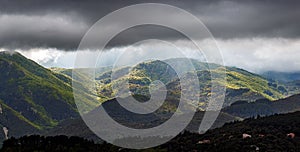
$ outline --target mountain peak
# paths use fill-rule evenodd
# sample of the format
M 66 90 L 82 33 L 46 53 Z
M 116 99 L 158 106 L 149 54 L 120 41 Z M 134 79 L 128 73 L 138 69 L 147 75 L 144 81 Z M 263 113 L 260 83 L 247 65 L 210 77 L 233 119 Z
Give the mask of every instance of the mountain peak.
M 6 55 L 12 55 L 10 56 L 15 55 L 21 55 L 22 56 L 19 52 L 15 51 L 0 51 L 0 54 L 1 56 Z

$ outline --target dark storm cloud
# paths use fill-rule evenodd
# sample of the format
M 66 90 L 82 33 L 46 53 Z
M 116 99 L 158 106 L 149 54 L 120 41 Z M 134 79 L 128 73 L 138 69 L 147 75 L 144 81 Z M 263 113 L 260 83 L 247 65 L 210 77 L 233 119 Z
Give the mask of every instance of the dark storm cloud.
M 186 10 L 192 13 L 201 19 L 206 25 L 215 37 L 224 39 L 239 38 L 266 37 L 300 38 L 300 22 L 299 18 L 300 14 L 300 2 L 296 0 L 246 0 L 242 1 L 232 0 L 227 0 L 185 1 L 174 0 L 172 1 L 156 1 L 144 0 L 140 1 L 134 0 L 105 1 L 97 0 L 54 0 L 50 1 L 42 0 L 28 0 L 24 1 L 16 0 L 0 0 L 0 47 L 12 49 L 22 49 L 36 47 L 51 47 L 66 50 L 74 50 L 78 45 L 85 32 L 99 19 L 105 15 L 113 11 L 128 5 L 145 2 L 160 2 L 177 6 Z M 122 33 L 110 43 L 112 46 L 129 44 L 138 40 L 148 38 L 177 39 L 182 37 L 171 31 L 163 28 L 151 27 L 145 27 L 145 30 L 136 29 L 132 29 Z M 179 19 L 191 30 L 197 29 L 183 19 Z M 120 19 L 120 21 L 129 21 Z

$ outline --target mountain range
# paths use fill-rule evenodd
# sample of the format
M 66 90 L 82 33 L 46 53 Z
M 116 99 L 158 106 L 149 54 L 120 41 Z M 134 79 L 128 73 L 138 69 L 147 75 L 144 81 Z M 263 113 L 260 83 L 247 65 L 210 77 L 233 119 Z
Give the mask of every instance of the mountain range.
M 175 70 L 169 67 L 165 62 L 176 64 L 181 69 L 188 69 L 184 66 L 188 60 L 179 58 L 162 61 L 154 60 L 141 63 L 131 67 L 120 67 L 112 72 L 118 76 L 111 80 L 111 67 L 103 67 L 96 69 L 96 76 L 95 81 L 97 85 L 96 91 L 91 88 L 84 83 L 86 76 L 75 74 L 77 80 L 83 81 L 73 81 L 80 87 L 78 91 L 82 93 L 81 100 L 86 105 L 84 114 L 88 115 L 93 113 L 93 108 L 101 105 L 106 107 L 112 116 L 119 122 L 132 127 L 149 127 L 161 124 L 171 116 L 177 108 L 180 96 L 180 79 L 186 79 L 192 74 L 197 74 L 201 90 L 199 109 L 188 128 L 192 130 L 195 129 L 201 120 L 208 100 L 210 96 L 211 78 L 211 73 L 216 74 L 222 70 L 222 68 L 226 68 L 226 81 L 222 79 L 216 79 L 217 84 L 226 86 L 226 96 L 222 111 L 214 127 L 220 127 L 226 122 L 238 120 L 258 115 L 270 115 L 276 113 L 285 113 L 299 110 L 298 101 L 300 95 L 295 95 L 285 99 L 284 98 L 290 95 L 299 93 L 299 86 L 297 83 L 277 81 L 247 71 L 242 69 L 231 67 L 224 67 L 216 64 L 208 63 L 203 63 L 192 59 L 190 60 L 196 70 L 183 73 L 180 78 Z M 47 69 L 17 53 L 0 52 L 0 125 L 9 129 L 9 137 L 13 136 L 17 137 L 30 134 L 38 134 L 53 135 L 60 134 L 75 135 L 96 140 L 97 138 L 84 124 L 81 119 L 74 101 L 72 86 L 72 69 L 53 68 Z M 149 86 L 153 80 L 159 80 L 165 84 L 168 91 L 166 101 L 162 107 L 153 114 L 142 118 L 127 112 L 117 106 L 117 102 L 114 97 L 118 90 L 118 85 L 127 81 L 129 81 L 130 91 L 135 98 L 143 102 L 147 101 L 150 97 Z M 97 98 L 99 102 L 91 102 L 91 98 Z M 127 98 L 127 94 L 121 94 L 121 98 Z

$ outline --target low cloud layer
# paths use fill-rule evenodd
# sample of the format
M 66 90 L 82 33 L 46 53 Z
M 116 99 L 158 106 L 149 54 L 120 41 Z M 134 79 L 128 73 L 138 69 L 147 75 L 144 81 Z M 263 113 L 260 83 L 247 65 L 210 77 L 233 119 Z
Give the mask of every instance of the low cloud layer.
M 261 73 L 267 71 L 272 71 L 291 72 L 300 71 L 300 40 L 291 39 L 275 38 L 271 39 L 257 38 L 245 39 L 234 39 L 228 40 L 216 39 L 217 43 L 223 55 L 224 64 L 228 66 L 233 66 L 245 69 L 257 73 Z M 185 56 L 189 58 L 195 58 L 204 61 L 203 54 L 199 54 L 198 50 L 191 50 L 184 41 L 174 41 L 174 45 L 178 47 L 183 51 L 183 55 L 179 53 L 175 51 L 174 47 L 159 43 L 154 44 L 152 43 L 146 43 L 139 45 L 123 47 L 111 48 L 103 53 L 103 57 L 99 66 L 104 66 L 113 65 L 120 58 L 126 59 L 128 61 L 132 61 L 129 64 L 137 63 L 145 60 L 148 58 L 164 59 Z M 32 59 L 45 66 L 50 67 L 56 66 L 60 67 L 73 68 L 76 56 L 76 52 L 67 52 L 55 50 L 51 50 L 52 54 L 46 49 L 39 49 L 40 51 L 33 50 L 29 51 L 19 51 L 27 57 Z M 92 51 L 84 51 L 85 53 L 89 53 L 92 55 L 98 55 L 98 52 Z M 201 43 L 209 46 L 213 42 L 204 40 Z M 140 58 L 141 55 L 144 58 Z
M 254 72 L 259 73 L 267 71 L 276 71 L 287 72 L 300 71 L 300 59 L 299 61 L 300 53 L 300 40 L 276 38 L 270 39 L 256 38 L 251 39 L 237 39 L 228 41 L 218 41 L 219 45 L 223 52 L 223 57 L 226 65 L 240 67 L 248 70 Z

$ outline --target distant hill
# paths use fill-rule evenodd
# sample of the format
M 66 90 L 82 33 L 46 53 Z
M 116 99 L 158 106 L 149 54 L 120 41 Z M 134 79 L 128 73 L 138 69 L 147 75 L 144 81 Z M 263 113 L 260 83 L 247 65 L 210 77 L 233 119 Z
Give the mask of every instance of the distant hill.
M 290 81 L 300 80 L 300 71 L 298 72 L 281 72 L 271 71 L 267 71 L 269 72 L 265 72 L 260 75 L 264 75 L 263 76 L 270 79 L 279 81 L 284 82 L 292 82 Z
M 300 111 L 300 94 L 296 95 L 294 95 L 290 97 L 271 102 L 271 101 L 265 99 L 263 100 L 258 100 L 254 102 L 240 101 L 235 103 L 230 106 L 223 109 L 222 111 L 231 115 L 243 118 L 255 117 L 259 115 L 262 116 L 266 116 L 276 114 L 288 113 L 298 111 Z
M 120 91 L 115 88 L 121 88 L 117 86 L 122 84 L 126 81 L 128 81 L 130 85 L 130 91 L 134 94 L 149 96 L 148 85 L 155 80 L 159 80 L 165 83 L 170 94 L 169 95 L 173 98 L 179 98 L 180 88 L 180 81 L 175 71 L 163 61 L 154 60 L 154 61 L 143 62 L 131 68 L 130 67 L 120 68 L 114 71 L 115 75 L 117 75 L 113 81 L 111 79 L 111 71 L 105 72 L 95 79 L 99 82 L 98 95 L 105 96 L 112 98 Z M 243 100 L 253 101 L 266 98 L 270 100 L 276 100 L 285 97 L 288 93 L 284 85 L 279 84 L 276 82 L 269 81 L 263 77 L 260 76 L 241 69 L 230 67 L 226 67 L 227 82 L 221 79 L 216 80 L 219 85 L 225 85 L 227 89 L 225 107 L 236 101 Z M 196 73 L 199 79 L 201 91 L 201 101 L 204 102 L 210 97 L 211 79 L 211 74 L 213 73 L 217 75 L 221 70 L 222 66 L 214 64 L 202 63 L 196 60 L 192 60 L 192 64 L 193 64 L 197 73 Z M 165 61 L 173 63 L 180 69 L 185 69 L 185 66 L 188 59 L 169 59 Z M 191 72 L 184 73 L 183 79 L 188 78 Z M 208 70 L 209 65 L 213 69 Z M 206 107 L 203 104 L 199 106 Z M 131 71 L 128 73 L 129 68 Z M 194 83 L 193 81 L 188 83 Z
M 268 72 L 262 73 L 262 76 L 266 77 L 269 81 L 284 84 L 285 88 L 284 89 L 288 91 L 288 95 L 300 94 L 300 72 L 280 72 L 270 71 Z
M 297 94 L 299 94 L 300 92 L 300 80 L 293 80 L 295 81 L 286 82 L 285 84 L 286 88 L 288 91 L 290 95 Z

